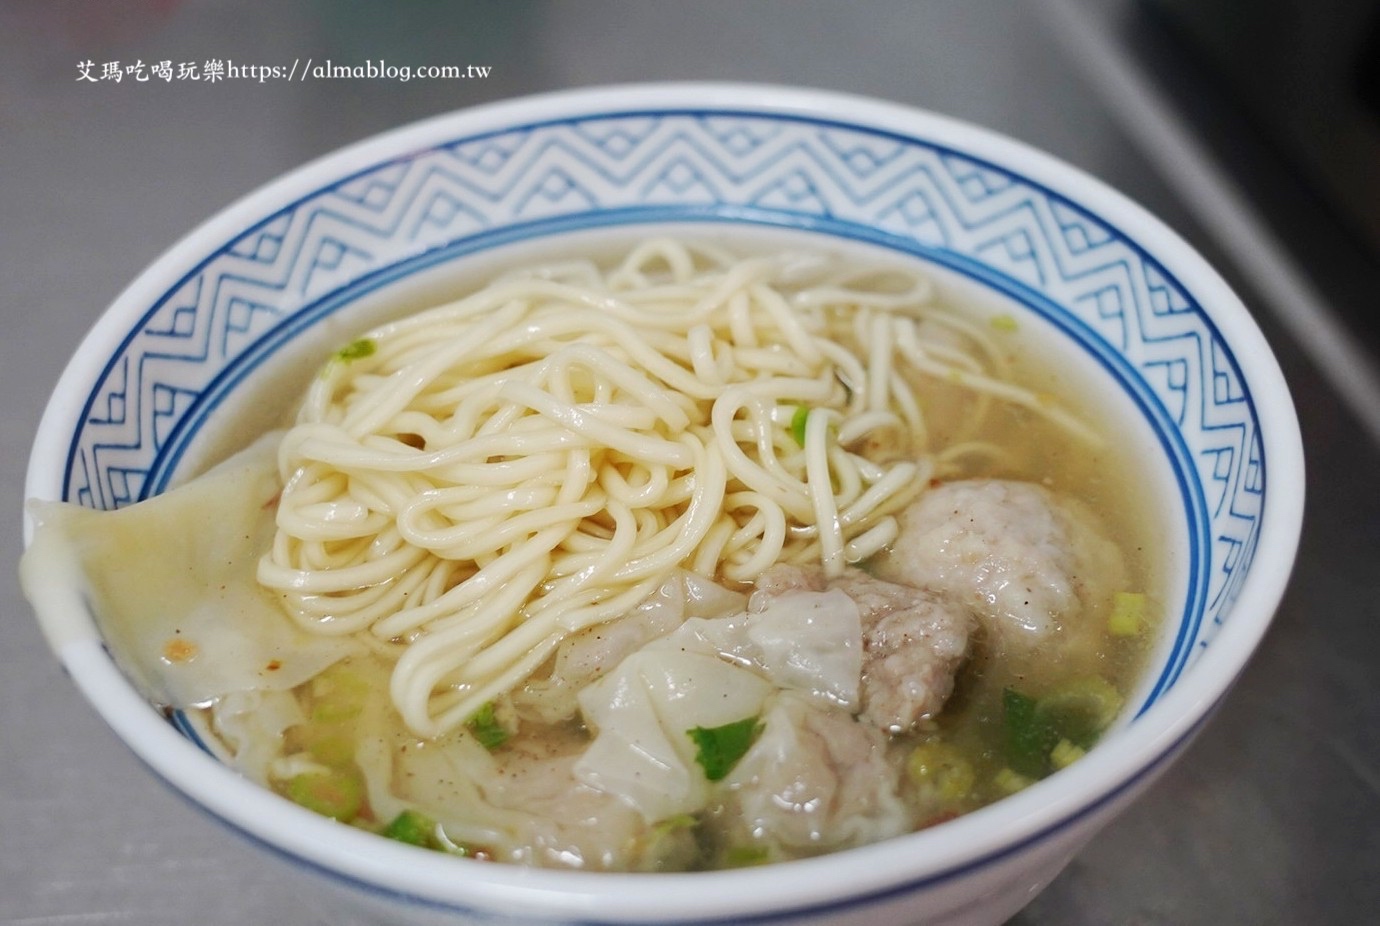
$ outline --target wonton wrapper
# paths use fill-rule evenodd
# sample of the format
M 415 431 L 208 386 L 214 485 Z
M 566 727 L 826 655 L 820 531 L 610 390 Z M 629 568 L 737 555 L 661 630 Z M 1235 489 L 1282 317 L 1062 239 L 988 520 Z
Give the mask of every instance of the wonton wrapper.
M 206 474 L 164 494 L 115 511 L 96 511 L 65 503 L 33 502 L 29 510 L 39 524 L 21 570 L 28 597 L 39 602 L 46 582 L 81 582 L 96 620 L 118 662 L 151 701 L 176 709 L 203 706 L 232 692 L 289 690 L 341 659 L 364 649 L 354 640 L 308 634 L 292 623 L 274 597 L 254 578 L 258 561 L 274 534 L 274 501 L 279 489 L 275 459 L 276 435 L 269 435 Z

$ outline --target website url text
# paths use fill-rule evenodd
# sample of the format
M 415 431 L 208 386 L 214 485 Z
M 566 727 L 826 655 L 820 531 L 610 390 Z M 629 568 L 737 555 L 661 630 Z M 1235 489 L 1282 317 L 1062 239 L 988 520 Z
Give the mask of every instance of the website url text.
M 251 80 L 256 82 L 343 79 L 390 80 L 400 82 L 427 80 L 483 79 L 491 75 L 493 68 L 487 65 L 393 65 L 383 59 L 366 61 L 362 64 L 341 64 L 328 59 L 321 63 L 297 58 L 290 64 L 246 63 L 229 59 L 208 59 L 200 62 L 163 60 L 147 64 L 141 60 L 130 63 L 111 61 L 98 64 L 91 60 L 78 62 L 78 82 L 104 82 L 197 81 L 207 83 L 235 80 Z

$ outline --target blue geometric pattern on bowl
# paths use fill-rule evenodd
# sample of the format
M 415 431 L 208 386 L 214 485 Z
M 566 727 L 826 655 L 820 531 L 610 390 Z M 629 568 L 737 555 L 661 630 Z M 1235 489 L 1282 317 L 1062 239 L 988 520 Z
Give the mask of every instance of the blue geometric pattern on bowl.
M 1187 290 L 1121 230 L 1041 184 L 962 152 L 889 131 L 776 113 L 681 111 L 593 114 L 470 136 L 391 158 L 319 188 L 209 254 L 156 301 L 130 332 L 92 390 L 69 453 L 64 496 L 85 506 L 112 509 L 161 490 L 191 436 L 226 389 L 295 332 L 376 285 L 468 251 L 560 231 L 635 222 L 712 221 L 785 226 L 869 241 L 934 260 L 1008 293 L 1058 323 L 1124 383 L 1174 459 L 1190 531 L 1190 597 L 1170 659 L 1144 707 L 1170 685 L 1194 652 L 1209 643 L 1251 562 L 1264 500 L 1265 470 L 1255 409 L 1230 350 Z

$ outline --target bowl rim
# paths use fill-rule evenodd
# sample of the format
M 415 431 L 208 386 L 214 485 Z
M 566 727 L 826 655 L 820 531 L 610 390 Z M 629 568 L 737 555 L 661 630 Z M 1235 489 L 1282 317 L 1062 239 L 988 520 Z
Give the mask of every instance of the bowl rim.
M 592 922 L 620 922 L 635 918 L 716 922 L 770 921 L 780 916 L 866 902 L 941 883 L 995 863 L 1082 821 L 1165 767 L 1203 725 L 1264 636 L 1285 589 L 1297 550 L 1303 515 L 1303 452 L 1297 416 L 1280 367 L 1250 313 L 1221 276 L 1177 233 L 1132 200 L 1078 168 L 1001 133 L 916 107 L 832 90 L 729 82 L 653 82 L 563 90 L 461 108 L 386 131 L 309 161 L 231 203 L 170 246 L 129 284 L 95 322 L 62 372 L 38 427 L 25 482 L 26 498 L 57 499 L 64 491 L 54 461 L 66 458 L 72 423 L 110 347 L 175 278 L 225 241 L 306 194 L 388 160 L 460 137 L 591 113 L 624 114 L 688 109 L 812 118 L 883 131 L 960 151 L 1055 192 L 1115 228 L 1175 275 L 1232 350 L 1256 406 L 1260 441 L 1270 484 L 1252 567 L 1211 647 L 1128 730 L 1118 731 L 1077 764 L 1017 795 L 932 830 L 888 841 L 818 858 L 737 871 L 667 874 L 625 874 L 531 870 L 439 856 L 337 825 L 290 805 L 230 771 L 173 729 L 143 700 L 105 652 L 78 595 L 67 596 L 64 614 L 39 615 L 50 643 L 76 684 L 130 749 L 161 779 L 211 815 L 277 853 L 385 896 L 438 907 L 588 918 Z M 32 541 L 33 519 L 25 515 L 24 544 Z M 690 908 L 667 910 L 673 895 Z

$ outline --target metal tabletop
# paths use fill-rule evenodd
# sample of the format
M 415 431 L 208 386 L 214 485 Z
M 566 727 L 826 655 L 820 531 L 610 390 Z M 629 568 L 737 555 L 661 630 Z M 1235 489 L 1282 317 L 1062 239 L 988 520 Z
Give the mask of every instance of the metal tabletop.
M 0 491 L 0 851 L 0 923 L 9 926 L 240 926 L 249 922 L 301 926 L 329 921 L 299 902 L 278 860 L 226 831 L 158 783 L 111 734 L 62 673 L 44 643 L 16 581 L 26 452 L 50 390 L 85 330 L 127 282 L 179 236 L 242 194 L 307 160 L 382 129 L 482 101 L 577 85 L 667 78 L 772 81 L 870 94 L 964 118 L 1048 149 L 1138 199 L 1205 252 L 1249 301 L 1279 356 L 1300 409 L 1310 468 L 1305 536 L 1291 589 L 1264 645 L 1215 719 L 1186 756 L 1013 922 L 1021 926 L 1096 924 L 1302 924 L 1371 922 L 1380 899 L 1380 511 L 1376 355 L 1358 307 L 1379 312 L 1380 274 L 1365 253 L 1354 252 L 1307 195 L 1296 193 L 1239 116 L 1132 0 L 934 0 L 883 2 L 557 2 L 351 3 L 303 0 L 241 5 L 225 0 L 7 0 L 0 10 Z M 210 61 L 286 66 L 309 59 L 349 64 L 485 66 L 489 75 L 461 80 L 206 78 Z

